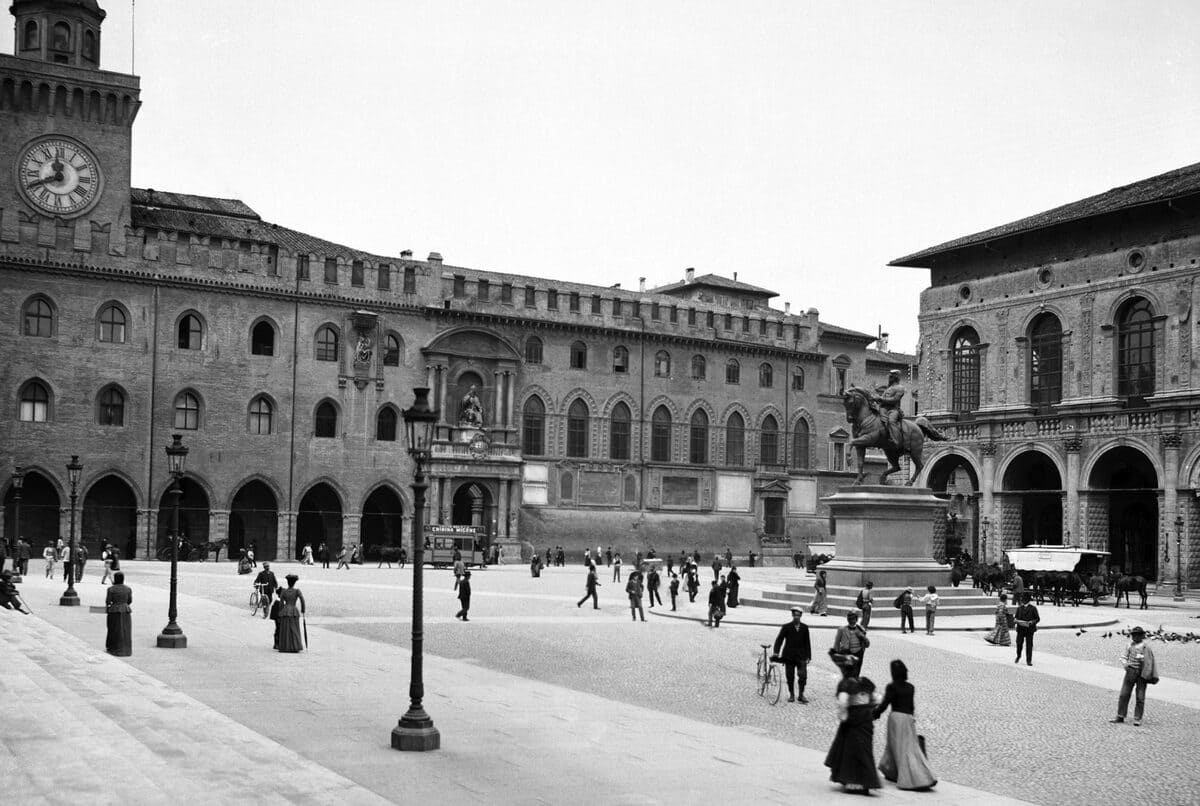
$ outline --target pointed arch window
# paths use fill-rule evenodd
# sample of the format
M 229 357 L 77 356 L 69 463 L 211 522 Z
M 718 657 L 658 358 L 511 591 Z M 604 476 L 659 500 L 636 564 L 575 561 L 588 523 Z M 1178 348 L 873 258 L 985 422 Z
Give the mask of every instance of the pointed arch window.
M 20 393 L 19 419 L 23 422 L 49 422 L 51 409 L 50 405 L 51 399 L 48 388 L 41 381 L 33 380 L 26 383 Z
M 1030 380 L 1030 400 L 1038 414 L 1050 413 L 1052 406 L 1060 402 L 1062 398 L 1062 329 L 1058 318 L 1054 314 L 1046 313 L 1035 319 L 1030 330 L 1029 374 Z
M 700 355 L 694 355 L 691 360 L 691 377 L 695 380 L 704 380 L 706 377 L 706 360 L 704 356 Z
M 271 323 L 264 320 L 254 325 L 251 332 L 251 354 L 261 356 L 273 356 L 275 344 L 275 330 Z
M 655 356 L 655 368 L 654 373 L 656 377 L 669 377 L 671 370 L 671 363 L 670 354 L 665 350 L 659 350 Z
M 567 421 L 567 456 L 583 458 L 588 456 L 588 434 L 589 412 L 587 404 L 582 399 L 577 399 L 569 406 Z
M 543 364 L 543 342 L 539 337 L 531 336 L 526 340 L 524 353 L 526 363 L 533 364 Z
M 174 408 L 174 428 L 181 430 L 198 430 L 200 423 L 201 407 L 199 397 L 191 391 L 185 391 L 176 396 Z
M 198 350 L 202 349 L 203 333 L 203 325 L 199 317 L 194 314 L 185 314 L 179 321 L 177 332 L 177 345 L 179 349 Z
M 617 346 L 613 352 L 613 373 L 627 373 L 629 368 L 629 352 L 627 348 L 623 346 Z
M 338 357 L 338 343 L 339 337 L 337 332 L 331 325 L 324 325 L 316 332 L 315 357 L 317 361 L 337 362 Z
M 728 417 L 726 424 L 726 450 L 725 465 L 733 467 L 745 466 L 745 421 L 741 413 L 735 412 Z
M 759 386 L 762 388 L 772 388 L 774 383 L 773 374 L 773 366 L 769 363 L 765 362 L 760 365 L 759 372 Z
M 98 398 L 97 419 L 99 424 L 105 426 L 115 426 L 120 427 L 124 426 L 125 402 L 125 395 L 118 387 L 110 386 L 100 392 Z
M 263 395 L 259 395 L 251 401 L 248 413 L 248 432 L 253 435 L 270 435 L 273 430 L 273 406 L 270 400 Z
M 797 422 L 793 435 L 792 467 L 800 469 L 806 469 L 810 467 L 810 429 L 807 420 L 802 419 Z
M 399 366 L 400 362 L 401 348 L 401 343 L 399 337 L 393 333 L 388 333 L 385 339 L 385 347 L 383 361 L 383 366 Z
M 651 461 L 660 462 L 667 462 L 671 460 L 671 438 L 672 418 L 668 409 L 664 406 L 659 406 L 652 415 L 651 443 Z
M 760 431 L 759 462 L 764 465 L 771 465 L 778 464 L 778 425 L 776 420 L 773 416 L 769 415 L 763 420 Z
M 111 303 L 103 307 L 98 318 L 98 340 L 104 342 L 123 344 L 126 340 L 126 334 L 127 318 L 123 310 L 117 304 Z
M 392 442 L 396 441 L 398 419 L 396 410 L 390 406 L 384 406 L 377 414 L 375 439 L 378 441 L 387 441 Z
M 332 402 L 327 400 L 320 403 L 315 410 L 314 423 L 314 436 L 320 438 L 336 438 L 338 426 L 338 414 L 336 406 Z
M 621 402 L 614 407 L 610 418 L 610 458 L 616 460 L 629 460 L 631 456 L 631 416 L 630 409 L 625 403 Z
M 1117 360 L 1118 370 L 1117 385 L 1118 395 L 1124 397 L 1145 397 L 1153 394 L 1155 390 L 1155 369 L 1156 359 L 1154 341 L 1154 313 L 1148 301 L 1143 298 L 1135 298 L 1124 304 L 1117 315 Z
M 522 450 L 525 455 L 544 455 L 545 413 L 545 405 L 536 395 L 529 398 L 525 403 L 523 408 L 522 429 Z
M 952 369 L 952 411 L 963 412 L 973 411 L 979 408 L 980 394 L 980 348 L 978 335 L 973 328 L 965 327 L 957 331 L 952 341 L 951 365 Z
M 709 419 L 705 410 L 699 409 L 692 414 L 690 425 L 689 452 L 689 463 L 694 464 L 708 464 Z
M 740 365 L 738 361 L 734 359 L 730 359 L 726 364 L 725 371 L 725 379 L 727 384 L 740 384 Z
M 54 317 L 53 309 L 48 301 L 38 296 L 27 303 L 24 310 L 24 335 L 36 337 L 49 337 L 53 335 Z

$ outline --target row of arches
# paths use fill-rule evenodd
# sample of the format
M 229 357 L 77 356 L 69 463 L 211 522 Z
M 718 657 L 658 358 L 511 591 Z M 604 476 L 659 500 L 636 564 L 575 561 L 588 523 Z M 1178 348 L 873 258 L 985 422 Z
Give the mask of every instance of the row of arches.
M 84 120 L 117 125 L 129 123 L 137 109 L 136 100 L 129 94 L 103 93 L 94 90 L 86 91 L 80 87 L 52 86 L 46 83 L 35 84 L 30 81 L 17 81 L 10 77 L 0 78 L 0 110 L 12 110 L 37 114 L 49 113 L 80 118 Z
M 107 542 L 117 546 L 126 558 L 144 556 L 146 547 L 137 544 L 139 503 L 131 483 L 116 473 L 99 478 L 83 492 L 78 517 L 80 540 L 95 558 Z M 228 557 L 236 559 L 241 549 L 252 549 L 260 560 L 280 557 L 280 495 L 265 480 L 249 479 L 238 488 L 228 504 Z M 46 475 L 33 469 L 26 473 L 20 500 L 21 536 L 31 544 L 35 557 L 46 544 L 67 536 L 69 513 L 63 510 L 67 505 L 56 484 Z M 306 543 L 316 548 L 324 542 L 334 555 L 342 546 L 345 509 L 342 495 L 330 483 L 318 482 L 306 490 L 299 502 L 296 521 L 296 557 Z M 399 493 L 385 484 L 372 490 L 362 502 L 358 541 L 370 554 L 370 547 L 399 546 L 403 537 L 404 505 Z M 205 486 L 190 476 L 180 481 L 179 520 L 180 534 L 193 543 L 204 543 L 217 538 L 211 534 L 211 500 Z M 168 544 L 175 502 L 168 488 L 159 498 L 153 551 Z M 6 536 L 16 533 L 16 493 L 10 483 L 4 498 L 4 524 Z

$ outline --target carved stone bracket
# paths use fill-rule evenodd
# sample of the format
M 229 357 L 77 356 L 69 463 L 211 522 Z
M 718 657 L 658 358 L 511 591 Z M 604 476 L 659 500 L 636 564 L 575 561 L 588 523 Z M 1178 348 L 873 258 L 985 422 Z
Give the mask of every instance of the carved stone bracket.
M 980 447 L 981 456 L 994 457 L 996 453 L 996 444 L 993 442 L 985 442 Z
M 1082 440 L 1079 438 L 1067 438 L 1063 443 L 1065 448 L 1068 453 L 1079 453 L 1082 449 Z
M 1182 436 L 1176 432 L 1169 432 L 1160 435 L 1160 444 L 1165 449 L 1173 449 L 1178 450 L 1182 445 Z

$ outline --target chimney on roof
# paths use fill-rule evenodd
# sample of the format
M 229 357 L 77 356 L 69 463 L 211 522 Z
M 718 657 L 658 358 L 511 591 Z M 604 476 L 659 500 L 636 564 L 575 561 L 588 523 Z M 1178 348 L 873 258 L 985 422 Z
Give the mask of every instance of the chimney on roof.
M 646 290 L 646 277 L 639 277 L 639 291 L 644 294 Z
M 784 311 L 785 315 L 790 314 L 790 302 L 785 302 L 784 305 Z
M 736 282 L 738 279 L 738 272 L 734 270 L 733 275 L 733 280 Z
M 888 340 L 889 334 L 885 332 L 881 332 L 879 339 L 877 341 L 877 347 L 880 351 L 887 352 L 888 350 Z
M 438 265 L 442 264 L 443 259 L 441 254 L 437 252 L 430 252 L 427 259 L 429 263 Z
M 410 249 L 405 249 L 400 252 L 400 257 L 403 259 L 411 259 L 414 252 Z
M 810 307 L 807 312 L 808 315 L 812 317 L 819 317 L 819 310 L 814 307 Z
M 685 282 L 690 283 L 694 282 L 695 268 L 690 267 L 685 270 Z

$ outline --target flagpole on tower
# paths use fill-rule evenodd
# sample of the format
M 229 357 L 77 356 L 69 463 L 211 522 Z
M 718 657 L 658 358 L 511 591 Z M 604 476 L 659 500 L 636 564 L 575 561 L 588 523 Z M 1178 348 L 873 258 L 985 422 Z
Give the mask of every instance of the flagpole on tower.
M 136 53 L 135 49 L 136 31 L 136 0 L 131 0 L 131 59 L 130 74 L 136 74 Z

